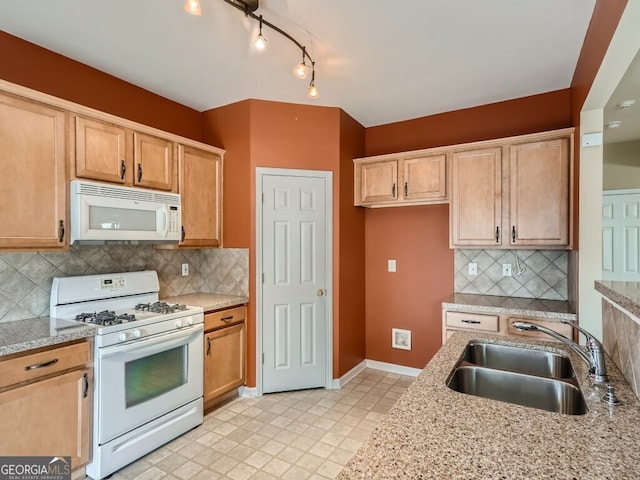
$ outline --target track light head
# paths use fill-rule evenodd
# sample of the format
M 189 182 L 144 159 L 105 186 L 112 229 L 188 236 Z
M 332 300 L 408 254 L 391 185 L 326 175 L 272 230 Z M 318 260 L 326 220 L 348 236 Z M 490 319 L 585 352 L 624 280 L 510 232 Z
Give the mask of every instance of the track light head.
M 193 15 L 201 16 L 202 14 L 202 8 L 201 10 L 200 0 L 187 0 L 185 1 L 184 10 L 188 13 L 189 13 Z
M 311 79 L 307 95 L 307 97 L 311 99 L 315 99 L 319 98 L 319 92 L 316 86 L 315 85 L 315 62 L 312 62 L 312 67 L 311 65 L 312 73 Z

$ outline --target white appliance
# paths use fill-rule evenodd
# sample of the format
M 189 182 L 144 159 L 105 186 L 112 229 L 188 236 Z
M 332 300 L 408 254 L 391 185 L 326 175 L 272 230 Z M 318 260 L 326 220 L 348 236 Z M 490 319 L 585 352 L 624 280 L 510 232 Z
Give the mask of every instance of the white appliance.
M 53 318 L 96 324 L 94 359 L 94 415 L 92 445 L 92 462 L 86 466 L 87 475 L 96 480 L 102 479 L 181 434 L 201 424 L 203 420 L 203 330 L 204 315 L 202 308 L 176 304 L 168 304 L 158 301 L 159 284 L 156 271 L 135 272 L 54 278 L 51 292 L 50 313 Z
M 71 244 L 130 243 L 134 244 L 145 243 L 177 243 L 181 238 L 181 203 L 179 194 L 129 187 L 124 187 L 73 179 L 70 183 Z

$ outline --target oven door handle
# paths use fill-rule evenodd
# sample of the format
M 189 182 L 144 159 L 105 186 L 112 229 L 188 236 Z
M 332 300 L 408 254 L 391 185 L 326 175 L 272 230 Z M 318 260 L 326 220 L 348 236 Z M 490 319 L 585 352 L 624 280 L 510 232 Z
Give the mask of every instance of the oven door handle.
M 201 323 L 192 327 L 183 328 L 181 330 L 155 336 L 145 339 L 120 345 L 106 347 L 99 350 L 99 358 L 106 358 L 123 353 L 134 353 L 137 355 L 144 356 L 146 350 L 151 349 L 161 344 L 164 348 L 169 349 L 188 343 L 183 340 L 192 336 L 202 335 L 204 327 Z

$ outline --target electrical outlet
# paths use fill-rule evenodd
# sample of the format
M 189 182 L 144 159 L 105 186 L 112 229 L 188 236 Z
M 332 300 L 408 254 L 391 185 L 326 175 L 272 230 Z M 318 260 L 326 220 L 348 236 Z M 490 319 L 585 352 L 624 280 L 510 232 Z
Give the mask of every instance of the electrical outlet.
M 512 276 L 512 268 L 511 264 L 504 264 L 502 265 L 503 269 L 503 276 Z
M 468 273 L 470 276 L 474 276 L 477 275 L 477 263 L 469 263 L 468 266 Z
M 188 276 L 189 274 L 189 264 L 187 263 L 183 263 L 182 266 L 182 276 Z
M 388 262 L 388 272 L 396 272 L 396 260 L 394 259 L 389 259 Z

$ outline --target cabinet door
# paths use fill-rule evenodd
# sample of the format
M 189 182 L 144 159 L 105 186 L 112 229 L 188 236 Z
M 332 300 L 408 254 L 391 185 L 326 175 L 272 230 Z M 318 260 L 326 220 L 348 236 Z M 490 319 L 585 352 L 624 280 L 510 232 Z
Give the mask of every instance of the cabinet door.
M 452 246 L 479 246 L 496 247 L 502 245 L 501 216 L 502 171 L 501 154 L 501 148 L 490 148 L 478 150 L 461 152 L 455 152 L 452 157 L 451 227 L 451 240 Z
M 239 324 L 206 333 L 204 339 L 205 362 L 204 397 L 205 404 L 209 403 L 219 397 L 244 384 L 245 378 L 245 324 Z
M 446 199 L 446 154 L 426 157 L 406 159 L 403 162 L 403 199 L 408 200 L 442 200 Z
M 366 163 L 358 163 L 356 167 L 356 192 L 355 205 L 371 204 L 381 202 L 387 203 L 397 199 L 398 160 L 385 160 L 385 161 Z
M 187 146 L 179 145 L 178 149 L 179 161 L 179 192 L 181 196 L 182 208 L 183 234 L 182 246 L 220 246 L 222 242 L 222 158 L 217 154 Z
M 41 104 L 20 99 L 7 95 L 0 95 L 0 165 L 2 173 L 0 177 L 0 190 L 2 194 L 2 207 L 0 211 L 0 246 L 11 248 L 30 248 L 34 247 L 59 248 L 65 245 L 64 233 L 68 228 L 66 217 L 66 187 L 65 183 L 66 141 L 65 112 Z
M 510 224 L 509 241 L 512 246 L 532 245 L 569 246 L 569 215 L 570 149 L 568 137 L 554 140 L 526 143 L 512 146 L 510 153 Z
M 88 462 L 89 442 L 89 423 L 90 413 L 88 368 L 54 377 L 0 393 L 0 451 L 2 455 L 15 456 L 35 455 L 40 456 L 71 456 L 72 468 L 76 468 Z
M 166 190 L 172 190 L 173 186 L 173 144 L 171 141 L 150 135 L 137 132 L 133 132 L 134 144 L 134 185 L 144 187 Z
M 127 164 L 125 145 L 125 128 L 91 119 L 76 117 L 75 143 L 76 147 L 76 176 L 80 177 L 117 183 L 125 183 Z

